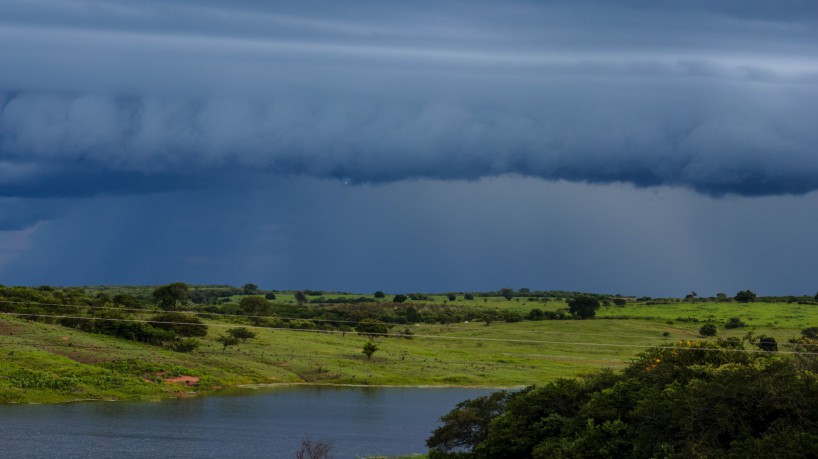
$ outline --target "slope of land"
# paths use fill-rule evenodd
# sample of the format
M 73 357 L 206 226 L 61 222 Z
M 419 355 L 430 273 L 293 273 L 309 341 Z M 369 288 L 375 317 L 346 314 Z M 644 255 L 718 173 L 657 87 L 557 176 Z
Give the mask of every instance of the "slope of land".
M 801 329 L 818 324 L 818 308 L 814 305 L 778 303 L 676 303 L 660 304 L 631 303 L 620 306 L 603 306 L 593 320 L 462 321 L 455 323 L 422 323 L 394 325 L 388 333 L 405 337 L 374 337 L 378 350 L 368 359 L 361 351 L 369 339 L 350 329 L 293 329 L 280 326 L 282 322 L 249 321 L 239 315 L 203 314 L 194 310 L 208 326 L 207 335 L 199 338 L 199 348 L 190 353 L 178 352 L 158 346 L 74 329 L 58 324 L 59 319 L 8 311 L 0 315 L 0 403 L 53 402 L 94 399 L 149 400 L 201 394 L 240 384 L 301 383 L 387 385 L 444 385 L 505 387 L 538 384 L 591 372 L 600 368 L 620 369 L 646 348 L 672 342 L 703 339 L 697 331 L 707 320 L 717 325 L 719 337 L 746 337 L 748 333 L 775 337 L 784 353 L 789 350 L 787 340 L 798 336 Z M 535 308 L 551 311 L 566 307 L 564 301 L 520 301 L 494 297 L 469 302 L 463 307 L 478 311 L 515 311 L 523 313 Z M 254 338 L 226 348 L 217 339 L 234 327 L 245 327 L 257 334 Z M 721 326 L 730 317 L 740 317 L 747 327 L 726 330 Z M 157 312 L 134 309 L 131 321 L 147 320 Z M 425 304 L 442 304 L 445 299 L 434 298 L 408 303 L 422 311 Z M 408 304 L 385 303 L 382 308 L 406 308 Z M 284 294 L 275 301 L 285 304 L 291 300 Z

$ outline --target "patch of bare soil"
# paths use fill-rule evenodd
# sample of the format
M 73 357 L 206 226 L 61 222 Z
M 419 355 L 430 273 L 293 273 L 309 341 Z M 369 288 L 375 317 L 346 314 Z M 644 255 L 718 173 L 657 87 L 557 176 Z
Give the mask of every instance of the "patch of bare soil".
M 163 382 L 168 383 L 182 383 L 188 386 L 193 386 L 198 385 L 200 378 L 193 376 L 182 375 L 177 377 L 167 378 L 163 379 Z

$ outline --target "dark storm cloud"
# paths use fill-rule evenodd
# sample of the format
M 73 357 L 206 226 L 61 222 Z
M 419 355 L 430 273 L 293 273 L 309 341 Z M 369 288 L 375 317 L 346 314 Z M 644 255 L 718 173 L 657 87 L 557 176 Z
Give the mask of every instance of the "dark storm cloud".
M 177 2 L 45 1 L 3 3 L 0 13 L 0 196 L 84 196 L 98 193 L 135 194 L 238 183 L 245 174 L 302 175 L 361 183 L 384 183 L 416 178 L 475 179 L 512 173 L 545 179 L 597 183 L 627 182 L 640 187 L 667 185 L 689 188 L 708 195 L 803 194 L 818 188 L 818 21 L 814 2 L 686 2 L 668 5 L 640 1 L 568 3 L 433 2 L 422 4 L 363 2 L 343 7 L 333 2 L 297 2 L 271 5 L 255 2 Z

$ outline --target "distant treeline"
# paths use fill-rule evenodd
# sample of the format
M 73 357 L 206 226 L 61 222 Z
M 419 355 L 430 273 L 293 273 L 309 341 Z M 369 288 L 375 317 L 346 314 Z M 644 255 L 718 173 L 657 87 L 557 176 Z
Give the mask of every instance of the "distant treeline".
M 592 317 L 600 305 L 624 305 L 629 303 L 660 304 L 706 301 L 729 301 L 748 302 L 760 300 L 812 304 L 817 300 L 806 296 L 792 297 L 758 298 L 749 290 L 738 292 L 733 298 L 720 294 L 714 299 L 701 299 L 693 292 L 682 299 L 653 299 L 559 291 L 538 292 L 504 289 L 494 292 L 444 294 L 443 298 L 419 293 L 388 295 L 377 291 L 371 296 L 356 296 L 342 293 L 311 290 L 288 292 L 259 289 L 255 284 L 247 284 L 242 287 L 220 286 L 191 286 L 179 282 L 156 287 L 32 287 L 0 287 L 0 312 L 15 313 L 27 319 L 55 323 L 89 332 L 106 334 L 140 342 L 188 350 L 195 348 L 194 336 L 204 336 L 206 329 L 197 315 L 264 327 L 335 331 L 356 331 L 361 321 L 376 321 L 386 326 L 385 334 L 396 325 L 408 325 L 417 323 L 444 324 L 478 322 L 488 325 L 497 322 L 586 319 Z M 523 299 L 534 307 L 523 313 L 519 305 L 508 309 L 494 307 L 476 299 L 499 298 L 517 302 Z M 537 306 L 549 302 L 565 302 L 567 307 L 556 309 Z M 163 322 L 198 325 L 188 330 L 181 326 L 169 325 Z M 408 328 L 393 334 L 404 337 L 411 334 Z M 287 303 L 278 297 L 285 293 L 291 296 Z

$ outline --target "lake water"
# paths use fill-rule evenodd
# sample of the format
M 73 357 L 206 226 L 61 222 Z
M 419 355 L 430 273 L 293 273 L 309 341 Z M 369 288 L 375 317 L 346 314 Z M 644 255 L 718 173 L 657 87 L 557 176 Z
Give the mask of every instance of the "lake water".
M 353 458 L 374 455 L 394 455 L 426 452 L 425 440 L 439 423 L 438 419 L 461 401 L 490 393 L 490 389 L 442 388 L 396 388 L 297 386 L 281 386 L 272 388 L 233 390 L 222 395 L 157 402 L 88 402 L 54 405 L 0 405 L 0 454 L 4 457 L 90 457 L 105 458 L 142 457 L 197 457 L 293 458 L 305 435 L 330 442 L 334 458 Z

